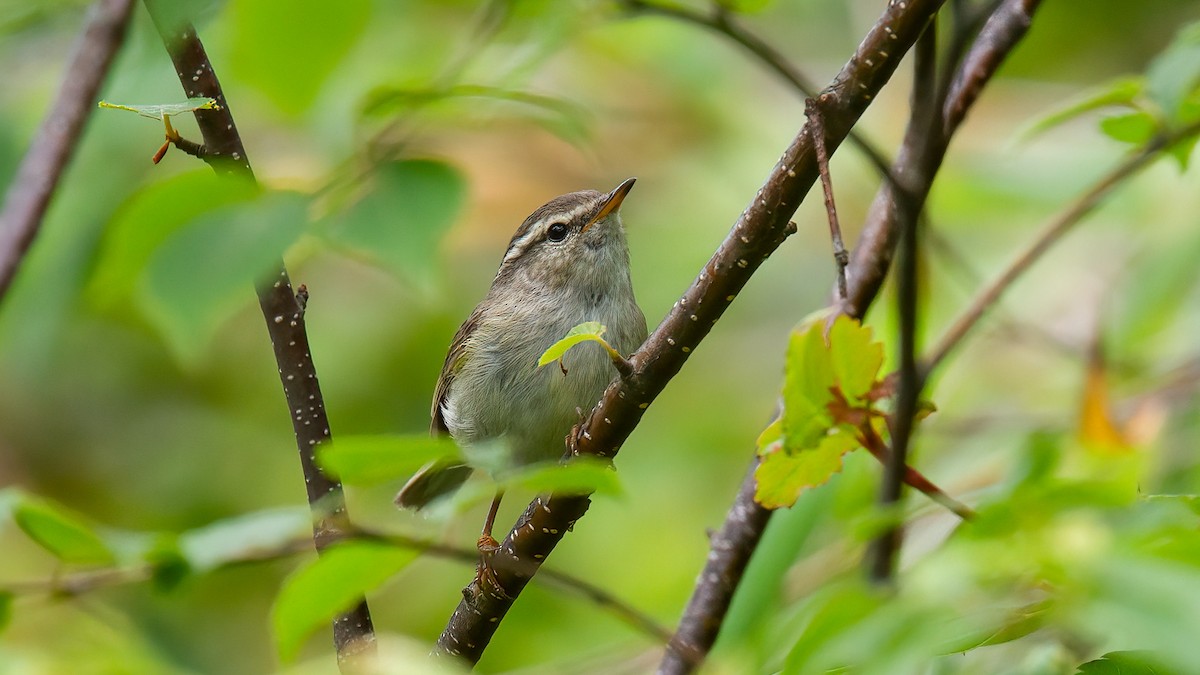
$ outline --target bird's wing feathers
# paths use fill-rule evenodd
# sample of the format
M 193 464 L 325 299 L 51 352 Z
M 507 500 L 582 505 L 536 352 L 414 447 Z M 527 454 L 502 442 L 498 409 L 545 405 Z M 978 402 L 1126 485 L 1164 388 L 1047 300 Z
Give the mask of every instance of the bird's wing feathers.
M 467 359 L 466 346 L 467 341 L 475 330 L 482 315 L 481 308 L 477 307 L 459 328 L 454 337 L 444 363 L 442 371 L 436 386 L 431 408 L 431 433 L 435 435 L 449 434 L 449 430 L 443 417 L 442 409 L 449 394 L 451 385 L 457 374 L 465 364 Z

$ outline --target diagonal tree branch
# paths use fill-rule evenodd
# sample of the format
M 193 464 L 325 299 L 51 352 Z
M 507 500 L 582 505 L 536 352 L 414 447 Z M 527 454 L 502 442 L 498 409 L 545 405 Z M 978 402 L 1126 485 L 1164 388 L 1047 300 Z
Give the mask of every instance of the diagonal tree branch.
M 750 204 L 694 282 L 638 351 L 632 357 L 633 373 L 611 384 L 602 399 L 571 439 L 572 454 L 612 458 L 638 423 L 647 408 L 677 372 L 761 263 L 795 230 L 790 218 L 817 178 L 816 158 L 810 135 L 802 127 Z M 437 653 L 457 656 L 472 664 L 478 661 L 502 619 L 537 567 L 588 508 L 588 496 L 542 495 L 532 502 L 493 556 L 494 579 L 488 574 L 477 586 L 473 581 L 438 641 Z M 833 152 L 896 69 L 903 56 L 941 5 L 943 0 L 912 0 L 890 3 L 853 56 L 819 98 L 825 123 L 827 148 Z
M 713 546 L 673 641 L 660 667 L 660 673 L 691 673 L 712 647 L 734 593 L 773 513 L 754 501 L 755 486 L 754 473 L 755 460 L 721 528 L 713 538 Z M 896 240 L 897 225 L 894 193 L 898 181 L 883 182 L 848 270 L 850 301 L 843 304 L 842 311 L 860 320 L 877 296 L 891 259 Z M 944 127 L 947 143 L 997 66 L 1016 45 L 1025 32 L 996 29 L 994 34 L 1009 36 L 1006 40 L 978 39 L 964 63 L 988 63 L 988 69 L 965 65 L 959 72 L 972 72 L 972 76 L 955 79 L 976 83 L 971 87 L 950 86 L 947 102 L 958 101 L 952 106 L 962 112 L 945 115 L 955 123 Z M 915 134 L 907 133 L 904 143 L 888 174 L 894 176 L 908 174 L 917 154 Z M 1008 20 L 1028 28 L 1028 18 L 1039 3 L 1008 0 L 1001 9 Z M 1026 9 L 1025 18 L 1006 9 L 1018 4 Z M 994 58 L 974 55 L 979 50 L 994 52 Z M 925 177 L 931 182 L 934 174 L 930 173 Z
M 314 518 L 314 544 L 318 553 L 348 536 L 351 528 L 341 484 L 321 471 L 315 460 L 316 446 L 331 439 L 329 424 L 307 337 L 303 308 L 294 294 L 286 268 L 280 259 L 273 276 L 256 284 L 256 291 L 271 340 L 296 439 L 309 502 Z M 187 96 L 215 98 L 220 108 L 194 112 L 206 149 L 204 158 L 216 172 L 237 179 L 254 181 L 254 176 L 219 81 L 194 28 L 171 14 L 176 8 L 164 1 L 147 0 L 147 5 Z M 351 609 L 334 618 L 333 635 L 340 666 L 347 667 L 360 657 L 370 657 L 375 652 L 375 637 L 367 602 L 363 598 Z
M 3 209 L 0 213 L 0 300 L 5 296 L 23 258 L 36 236 L 51 198 L 77 144 L 114 56 L 122 43 L 134 0 L 97 0 L 89 11 L 86 25 L 69 58 L 65 76 L 56 96 L 6 193 Z

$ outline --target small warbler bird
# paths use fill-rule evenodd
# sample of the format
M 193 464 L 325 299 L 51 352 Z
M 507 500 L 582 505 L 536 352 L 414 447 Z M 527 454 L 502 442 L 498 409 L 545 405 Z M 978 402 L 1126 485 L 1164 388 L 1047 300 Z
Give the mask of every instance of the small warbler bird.
M 433 398 L 431 431 L 435 434 L 449 433 L 463 447 L 499 440 L 508 452 L 508 463 L 512 466 L 561 459 L 566 449 L 565 438 L 584 411 L 592 409 L 617 372 L 603 346 L 589 342 L 576 346 L 566 355 L 564 368 L 536 367 L 542 353 L 580 322 L 596 321 L 606 326 L 605 339 L 621 354 L 631 354 L 647 337 L 647 325 L 633 294 L 628 245 L 618 209 L 636 180 L 630 177 L 609 193 L 586 190 L 555 197 L 528 216 L 512 237 L 490 289 L 453 337 Z M 459 488 L 473 469 L 462 462 L 442 461 L 425 466 L 400 490 L 395 502 L 401 507 L 418 509 Z M 478 545 L 481 551 L 495 550 L 491 531 L 502 493 L 496 494 Z

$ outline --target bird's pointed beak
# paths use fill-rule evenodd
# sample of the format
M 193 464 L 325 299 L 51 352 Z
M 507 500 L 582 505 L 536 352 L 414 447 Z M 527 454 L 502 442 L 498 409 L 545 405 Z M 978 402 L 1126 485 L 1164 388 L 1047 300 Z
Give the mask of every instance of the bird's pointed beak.
M 604 204 L 595 216 L 582 228 L 581 232 L 584 232 L 594 224 L 603 219 L 612 213 L 617 211 L 626 196 L 630 191 L 637 179 L 632 177 L 624 181 L 609 193 Z

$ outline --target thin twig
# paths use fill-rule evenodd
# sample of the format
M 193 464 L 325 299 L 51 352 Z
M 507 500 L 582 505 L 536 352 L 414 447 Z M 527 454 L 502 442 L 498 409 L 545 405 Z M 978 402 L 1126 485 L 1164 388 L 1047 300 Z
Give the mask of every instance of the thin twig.
M 634 374 L 613 382 L 570 442 L 574 454 L 612 458 L 651 404 L 692 353 L 760 265 L 795 230 L 790 218 L 817 179 L 815 154 L 809 133 L 801 128 L 753 200 L 707 264 L 666 317 L 632 358 Z M 438 653 L 457 656 L 471 664 L 478 661 L 502 619 L 530 579 L 530 563 L 535 569 L 590 506 L 587 495 L 542 495 L 531 503 L 493 556 L 494 578 L 469 587 L 438 641 Z M 944 0 L 909 0 L 904 3 L 889 3 L 882 16 L 860 45 L 856 53 L 821 96 L 829 150 L 833 152 L 891 76 L 904 54 Z
M 937 367 L 975 325 L 986 312 L 1015 281 L 1073 227 L 1085 218 L 1111 191 L 1157 158 L 1162 151 L 1187 138 L 1200 133 L 1200 121 L 1155 139 L 1143 149 L 1127 158 L 1102 177 L 1064 211 L 1045 225 L 1038 235 L 1008 266 L 993 282 L 979 292 L 946 332 L 936 346 L 923 361 L 923 368 L 928 372 Z
M 282 260 L 277 260 L 274 275 L 256 284 L 256 291 L 271 340 L 295 435 L 309 503 L 314 516 L 313 542 L 318 553 L 344 538 L 351 527 L 341 484 L 324 473 L 315 461 L 316 446 L 331 439 L 330 428 L 306 333 L 304 310 L 298 303 Z M 195 30 L 188 22 L 170 15 L 178 9 L 165 2 L 147 1 L 147 6 L 188 97 L 216 98 L 217 108 L 194 111 L 195 117 L 203 137 L 206 150 L 203 158 L 218 173 L 236 179 L 254 181 L 254 175 L 233 118 L 211 63 Z M 334 642 L 340 667 L 349 669 L 358 662 L 372 658 L 375 652 L 375 635 L 368 607 L 364 597 L 351 609 L 335 618 L 333 625 Z
M 95 106 L 95 100 L 114 56 L 122 43 L 131 12 L 132 0 L 97 0 L 89 10 L 86 24 L 70 56 L 62 84 L 16 174 L 6 193 L 0 217 L 0 300 L 6 295 L 24 256 L 37 234 L 52 196 L 83 131 L 84 123 Z
M 845 247 L 838 218 L 829 166 L 828 154 L 825 145 L 824 138 L 825 132 L 819 105 L 816 99 L 809 98 L 805 101 L 808 132 L 812 135 L 823 192 L 835 262 L 837 286 L 840 301 L 844 302 L 847 297 L 846 267 L 849 261 L 849 255 Z
M 155 568 L 150 562 L 122 567 L 96 569 L 38 579 L 0 584 L 0 592 L 17 596 L 48 595 L 54 598 L 73 598 L 102 589 L 144 582 L 152 578 Z M 653 618 L 605 590 L 585 580 L 554 569 L 545 569 L 542 575 L 543 581 L 590 601 L 656 641 L 665 644 L 672 636 L 671 631 Z M 473 566 L 478 562 L 478 550 L 450 546 L 431 540 L 404 535 L 357 529 L 349 535 L 355 540 L 370 541 L 418 551 L 423 554 Z M 272 548 L 247 550 L 241 555 L 227 559 L 208 571 L 213 572 L 253 563 L 270 562 L 312 551 L 312 539 L 306 537 L 284 542 Z

